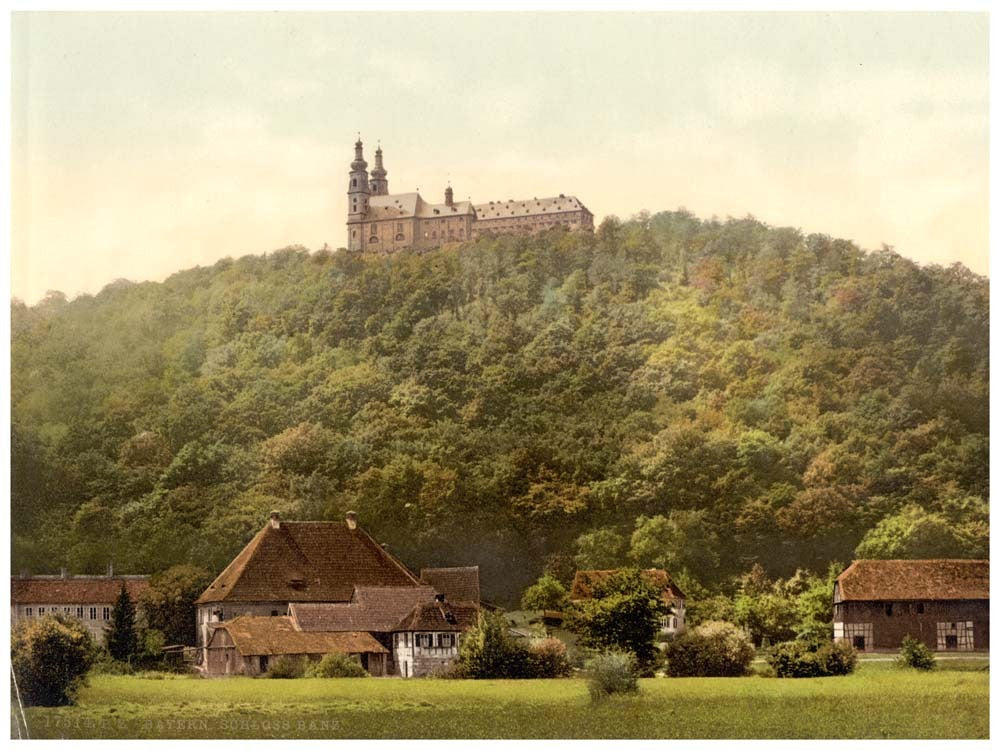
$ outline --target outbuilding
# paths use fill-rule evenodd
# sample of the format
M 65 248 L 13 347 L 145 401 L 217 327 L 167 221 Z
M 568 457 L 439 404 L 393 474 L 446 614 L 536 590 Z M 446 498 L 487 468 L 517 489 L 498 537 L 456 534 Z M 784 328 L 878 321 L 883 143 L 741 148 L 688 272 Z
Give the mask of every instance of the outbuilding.
M 837 579 L 834 585 L 833 621 L 835 642 L 846 641 L 860 651 L 899 650 L 904 637 L 909 635 L 937 651 L 983 651 L 989 648 L 989 560 L 931 559 L 927 560 L 856 560 Z

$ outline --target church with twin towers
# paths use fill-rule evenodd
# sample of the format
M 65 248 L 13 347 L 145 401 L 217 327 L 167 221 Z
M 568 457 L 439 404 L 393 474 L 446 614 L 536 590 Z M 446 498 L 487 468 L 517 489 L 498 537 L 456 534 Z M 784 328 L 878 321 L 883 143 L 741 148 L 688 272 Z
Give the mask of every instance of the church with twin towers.
M 376 149 L 374 166 L 369 173 L 363 153 L 363 144 L 360 138 L 355 144 L 355 155 L 351 165 L 348 194 L 348 250 L 385 255 L 404 249 L 429 249 L 453 242 L 460 242 L 490 234 L 533 234 L 559 225 L 578 231 L 593 231 L 593 214 L 575 197 L 562 194 L 554 197 L 472 203 L 468 201 L 454 201 L 452 186 L 446 186 L 443 203 L 428 203 L 416 192 L 391 194 L 381 146 Z

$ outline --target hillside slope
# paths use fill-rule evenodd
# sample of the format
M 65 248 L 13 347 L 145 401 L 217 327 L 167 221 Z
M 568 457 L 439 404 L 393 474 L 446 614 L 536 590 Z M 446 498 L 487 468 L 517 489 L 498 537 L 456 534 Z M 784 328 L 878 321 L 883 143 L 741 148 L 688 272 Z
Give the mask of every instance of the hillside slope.
M 564 576 L 574 565 L 660 564 L 710 586 L 758 563 L 775 575 L 850 559 L 867 532 L 869 545 L 905 526 L 910 549 L 967 556 L 985 554 L 988 480 L 988 282 L 960 266 L 922 268 L 887 249 L 867 254 L 848 242 L 743 220 L 702 221 L 683 211 L 604 222 L 594 237 L 554 231 L 529 239 L 500 238 L 419 254 L 372 260 L 293 248 L 181 272 L 161 283 L 114 282 L 97 295 L 68 301 L 55 294 L 36 306 L 12 305 L 13 569 L 101 571 L 112 557 L 117 571 L 151 572 L 184 561 L 219 570 L 275 508 L 294 519 L 334 518 L 353 508 L 369 530 L 412 566 L 480 563 L 489 595 L 508 602 L 546 566 Z

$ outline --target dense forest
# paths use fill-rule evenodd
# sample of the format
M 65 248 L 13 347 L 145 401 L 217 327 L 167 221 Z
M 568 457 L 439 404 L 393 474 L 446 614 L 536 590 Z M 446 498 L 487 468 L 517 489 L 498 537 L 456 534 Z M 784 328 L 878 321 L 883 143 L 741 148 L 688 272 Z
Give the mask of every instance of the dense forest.
M 36 306 L 12 305 L 12 569 L 88 572 L 150 573 L 184 562 L 219 571 L 278 508 L 288 520 L 332 519 L 354 509 L 370 533 L 411 566 L 480 564 L 486 598 L 508 605 L 545 570 L 565 581 L 575 567 L 664 566 L 697 591 L 719 591 L 751 569 L 775 578 L 865 556 L 986 556 L 988 544 L 988 281 L 962 267 L 919 266 L 886 247 L 867 253 L 848 241 L 766 225 L 754 219 L 701 220 L 683 210 L 604 221 L 592 236 L 555 230 L 529 238 L 496 237 L 428 252 L 375 259 L 295 247 L 179 272 L 162 283 L 113 282 L 96 295 L 69 300 L 54 291 Z

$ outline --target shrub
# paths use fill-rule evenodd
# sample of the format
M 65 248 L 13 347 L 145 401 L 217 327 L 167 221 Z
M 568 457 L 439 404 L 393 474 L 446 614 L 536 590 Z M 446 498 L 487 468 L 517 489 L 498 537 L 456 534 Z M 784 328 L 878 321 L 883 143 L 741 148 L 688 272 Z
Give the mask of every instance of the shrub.
M 358 661 L 346 654 L 338 653 L 330 653 L 325 655 L 317 662 L 311 663 L 306 670 L 306 676 L 324 678 L 348 678 L 365 677 L 369 675 Z
M 90 670 L 92 674 L 103 675 L 113 675 L 118 676 L 135 674 L 136 668 L 131 664 L 113 659 L 107 651 L 98 647 L 96 653 L 94 661 Z
M 710 621 L 680 635 L 668 643 L 665 649 L 665 656 L 667 663 L 667 674 L 672 677 L 689 676 L 740 676 L 745 674 L 756 653 L 748 636 L 730 622 Z
M 927 671 L 934 669 L 936 665 L 935 657 L 931 649 L 922 642 L 906 634 L 902 642 L 899 656 L 896 661 L 897 665 L 901 667 L 909 667 L 920 670 Z
M 845 675 L 853 672 L 857 661 L 857 653 L 847 642 L 832 643 L 828 642 L 799 640 L 780 644 L 774 647 L 766 659 L 777 676 L 795 678 Z
M 71 704 L 96 656 L 96 646 L 90 634 L 80 622 L 59 616 L 49 616 L 19 624 L 11 633 L 11 659 L 21 700 L 28 705 L 53 706 Z
M 509 632 L 509 627 L 504 617 L 498 613 L 481 612 L 477 625 L 468 631 L 460 641 L 459 652 L 459 666 L 470 679 L 484 679 L 524 678 L 531 676 L 531 655 L 526 646 L 516 641 Z
M 304 676 L 306 665 L 303 657 L 291 655 L 280 655 L 272 661 L 267 672 L 263 673 L 268 677 L 274 679 L 289 679 L 300 678 Z
M 542 640 L 531 643 L 528 648 L 529 656 L 529 668 L 530 676 L 534 678 L 553 678 L 566 676 L 570 674 L 571 668 L 567 655 L 566 645 L 561 641 L 555 638 L 547 638 Z
M 637 693 L 639 689 L 637 662 L 635 656 L 629 652 L 618 650 L 610 650 L 595 656 L 587 663 L 588 679 L 588 688 L 592 699 L 599 699 L 616 693 L 629 694 Z
M 536 583 L 526 589 L 522 595 L 521 604 L 522 609 L 529 610 L 560 610 L 566 605 L 568 595 L 564 586 L 554 577 L 544 574 Z

